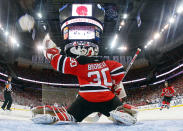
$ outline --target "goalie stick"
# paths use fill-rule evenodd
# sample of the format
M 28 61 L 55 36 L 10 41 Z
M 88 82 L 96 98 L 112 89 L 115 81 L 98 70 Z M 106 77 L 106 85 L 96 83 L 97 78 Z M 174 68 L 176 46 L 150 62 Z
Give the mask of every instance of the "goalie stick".
M 122 78 L 124 79 L 128 72 L 132 66 L 137 57 L 141 51 L 141 50 L 142 49 L 138 48 L 133 58 L 127 67 L 126 70 L 125 76 Z M 124 80 L 122 80 L 122 81 L 123 81 Z
M 127 67 L 125 72 L 126 72 L 122 80 L 120 81 L 123 81 L 128 72 L 132 66 L 137 57 L 141 51 L 141 50 L 142 49 L 138 48 L 133 58 L 130 62 L 128 66 Z M 120 95 L 121 93 L 120 98 L 123 98 L 127 96 L 125 91 L 124 86 L 119 86 L 121 87 L 121 91 Z
M 129 64 L 126 69 L 126 72 L 122 80 L 120 81 L 123 81 L 128 72 L 132 66 L 137 57 L 141 51 L 141 50 L 142 49 L 138 48 L 133 58 Z M 120 86 L 121 88 L 121 93 L 120 91 L 121 96 L 120 94 L 120 99 L 126 97 L 127 95 L 126 94 L 126 90 L 125 92 L 124 86 Z M 121 85 L 123 84 L 121 83 L 120 83 Z

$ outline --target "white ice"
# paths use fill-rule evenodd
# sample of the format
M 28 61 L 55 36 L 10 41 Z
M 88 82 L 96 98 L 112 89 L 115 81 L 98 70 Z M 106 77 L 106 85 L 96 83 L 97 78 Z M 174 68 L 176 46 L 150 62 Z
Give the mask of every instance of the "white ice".
M 35 124 L 30 121 L 31 115 L 32 115 L 30 111 L 14 110 L 10 112 L 6 111 L 0 111 L 0 131 L 183 131 L 183 107 L 174 107 L 176 108 L 165 109 L 161 111 L 159 110 L 152 110 L 140 111 L 138 115 L 138 122 L 136 125 L 130 126 L 124 126 L 113 124 L 105 117 L 103 116 L 100 118 L 99 123 L 84 123 L 68 125 L 47 125 Z

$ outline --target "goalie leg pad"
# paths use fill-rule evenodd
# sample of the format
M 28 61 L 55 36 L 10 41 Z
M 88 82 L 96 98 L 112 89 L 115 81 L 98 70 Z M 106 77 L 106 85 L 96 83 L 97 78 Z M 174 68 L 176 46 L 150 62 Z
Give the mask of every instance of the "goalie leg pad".
M 127 104 L 124 104 L 123 107 L 124 112 L 128 113 L 134 117 L 136 117 L 138 112 L 137 109 L 137 107 Z
M 56 117 L 52 116 L 49 114 L 39 114 L 37 115 L 33 118 L 31 119 L 34 123 L 39 124 L 51 124 L 57 121 Z
M 71 115 L 65 112 L 59 112 L 61 113 L 57 113 L 56 115 L 60 121 L 70 121 L 75 122 L 75 118 Z
M 54 114 L 54 110 L 53 112 L 54 109 L 56 113 L 62 112 L 66 112 L 63 110 L 63 107 L 61 108 L 53 106 L 47 105 L 43 106 L 38 106 L 34 108 L 31 110 L 33 114 L 36 114 L 34 115 L 39 114 L 52 114 L 50 115 Z
M 121 123 L 119 124 L 130 125 L 128 126 L 135 124 L 137 121 L 137 119 L 129 114 L 124 112 L 116 111 L 118 110 L 114 110 L 110 112 L 110 116 L 113 118 L 114 122 Z
M 125 104 L 116 108 L 117 111 L 122 111 L 131 115 L 134 117 L 136 117 L 138 112 L 136 107 L 128 104 Z

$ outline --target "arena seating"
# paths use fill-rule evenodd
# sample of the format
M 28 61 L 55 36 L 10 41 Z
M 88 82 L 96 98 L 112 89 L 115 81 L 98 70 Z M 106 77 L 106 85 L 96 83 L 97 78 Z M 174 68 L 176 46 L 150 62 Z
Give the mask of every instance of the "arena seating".
M 160 97 L 162 89 L 164 86 L 164 84 L 160 84 L 162 85 L 148 86 L 137 88 L 131 89 L 127 89 L 127 98 L 124 99 L 124 101 L 128 103 L 133 105 L 140 106 L 153 103 L 157 103 L 160 102 Z M 183 76 L 181 76 L 177 78 L 172 82 L 171 81 L 171 85 L 173 85 L 176 91 L 176 96 L 183 96 Z

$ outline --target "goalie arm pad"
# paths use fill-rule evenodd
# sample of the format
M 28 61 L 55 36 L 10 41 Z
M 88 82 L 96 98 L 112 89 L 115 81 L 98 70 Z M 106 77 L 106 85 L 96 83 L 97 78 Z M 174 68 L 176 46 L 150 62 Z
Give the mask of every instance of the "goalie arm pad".
M 44 47 L 43 51 L 44 55 L 50 62 L 52 66 L 56 71 L 60 71 L 64 74 L 69 74 L 76 75 L 78 71 L 77 72 L 78 63 L 76 59 L 70 57 L 66 57 L 66 56 L 60 54 L 61 49 L 58 47 L 56 45 L 49 37 L 50 36 L 46 35 L 43 41 L 43 45 Z
M 109 60 L 107 60 L 105 61 L 109 68 L 110 74 L 113 81 L 113 85 L 114 83 L 115 85 L 120 83 L 120 81 L 122 81 L 125 75 L 126 71 L 124 69 L 123 65 L 120 63 L 115 61 Z

